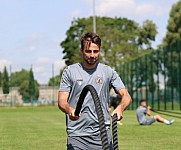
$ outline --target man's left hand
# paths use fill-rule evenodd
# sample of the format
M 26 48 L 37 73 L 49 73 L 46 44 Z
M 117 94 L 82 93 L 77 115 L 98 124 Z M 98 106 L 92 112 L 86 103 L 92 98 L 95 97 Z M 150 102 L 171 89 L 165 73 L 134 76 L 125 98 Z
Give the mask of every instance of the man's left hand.
M 123 113 L 121 109 L 122 108 L 117 107 L 112 113 L 111 116 L 114 116 L 112 115 L 117 114 L 118 120 L 118 121 L 122 119 L 123 117 Z

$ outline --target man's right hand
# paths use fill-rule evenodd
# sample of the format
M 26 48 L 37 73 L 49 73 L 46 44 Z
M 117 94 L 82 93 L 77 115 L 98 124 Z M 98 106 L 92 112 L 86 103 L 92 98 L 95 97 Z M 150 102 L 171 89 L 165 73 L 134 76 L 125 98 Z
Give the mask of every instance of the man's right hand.
M 149 106 L 146 108 L 150 110 L 152 108 Z
M 75 121 L 79 119 L 80 118 L 80 114 L 79 116 L 75 116 L 75 109 L 71 107 L 69 109 L 69 114 L 68 112 L 69 118 L 73 121 Z
M 59 91 L 58 96 L 58 105 L 59 109 L 60 109 L 69 116 L 69 118 L 73 121 L 75 121 L 79 119 L 80 115 L 79 116 L 75 116 L 74 112 L 75 114 L 75 109 L 68 104 L 67 101 L 69 96 L 69 92 L 65 92 Z

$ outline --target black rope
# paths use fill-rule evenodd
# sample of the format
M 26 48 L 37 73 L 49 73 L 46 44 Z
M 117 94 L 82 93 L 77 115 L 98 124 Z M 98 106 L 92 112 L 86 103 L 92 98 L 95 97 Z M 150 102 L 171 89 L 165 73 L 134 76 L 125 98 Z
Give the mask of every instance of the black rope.
M 117 132 L 118 134 L 117 129 L 117 123 L 118 117 L 117 119 L 117 114 L 114 114 L 112 118 L 112 128 L 113 142 L 113 148 L 114 150 L 118 150 L 118 135 Z
M 108 138 L 104 119 L 103 113 L 100 102 L 98 95 L 95 89 L 92 85 L 88 85 L 84 87 L 81 93 L 76 107 L 75 114 L 77 116 L 78 116 L 82 107 L 82 105 L 86 96 L 88 91 L 90 91 L 91 95 L 92 95 L 98 117 L 99 122 L 99 126 L 101 135 L 102 145 L 103 150 L 107 150 L 109 149 Z M 118 142 L 117 125 L 117 114 L 114 114 L 112 118 L 112 126 L 113 142 L 113 148 L 114 150 L 118 150 Z
M 100 134 L 101 134 L 102 146 L 103 150 L 109 150 L 108 138 L 107 133 L 107 132 L 104 119 L 103 113 L 100 102 L 98 95 L 95 89 L 92 85 L 88 85 L 84 87 L 81 93 L 76 107 L 75 114 L 77 116 L 79 115 L 80 111 L 86 95 L 89 90 L 91 94 L 92 95 L 95 106 L 95 107 L 97 114 L 99 122 Z

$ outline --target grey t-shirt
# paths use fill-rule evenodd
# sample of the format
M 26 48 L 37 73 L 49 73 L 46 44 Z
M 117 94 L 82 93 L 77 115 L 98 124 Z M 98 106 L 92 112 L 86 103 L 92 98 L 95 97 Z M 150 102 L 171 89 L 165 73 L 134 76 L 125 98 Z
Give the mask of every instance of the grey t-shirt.
M 110 85 L 117 91 L 125 87 L 122 81 L 116 72 L 108 66 L 100 63 L 97 63 L 96 67 L 92 69 L 86 69 L 81 63 L 77 63 L 67 67 L 64 71 L 61 78 L 60 87 L 59 91 L 62 91 L 69 92 L 69 96 L 68 103 L 74 108 L 76 108 L 77 103 L 82 90 L 85 86 L 89 84 L 93 86 L 96 90 L 98 94 L 100 100 L 104 115 L 105 121 L 105 123 L 109 128 L 110 124 L 109 101 L 110 101 L 109 95 L 109 91 Z M 85 97 L 83 105 L 82 104 L 81 114 L 80 118 L 76 121 L 71 121 L 67 114 L 66 116 L 67 134 L 70 136 L 84 136 L 88 135 L 99 134 L 99 124 L 97 114 L 95 110 L 95 106 L 91 95 L 89 91 L 86 97 Z
M 137 119 L 140 124 L 144 124 L 145 123 L 147 119 L 146 120 L 145 116 L 147 112 L 147 108 L 139 106 L 136 111 L 137 115 Z

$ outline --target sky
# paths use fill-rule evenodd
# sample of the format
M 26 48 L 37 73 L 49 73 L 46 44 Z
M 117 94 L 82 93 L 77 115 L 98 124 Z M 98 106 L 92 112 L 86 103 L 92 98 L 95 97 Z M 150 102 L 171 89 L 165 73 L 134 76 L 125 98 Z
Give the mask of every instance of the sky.
M 66 32 L 69 28 L 73 19 L 84 17 L 88 17 L 93 15 L 93 0 L 0 0 L 0 71 L 2 72 L 5 65 L 7 68 L 9 73 L 19 71 L 23 68 L 28 70 L 32 67 L 34 74 L 34 78 L 41 84 L 47 84 L 50 77 L 54 75 L 58 75 L 60 70 L 65 66 L 63 58 L 64 54 L 62 53 L 63 49 L 60 47 L 60 43 L 66 38 Z M 158 34 L 154 43 L 153 41 L 153 46 L 155 47 L 162 42 L 162 40 L 166 33 L 166 29 L 169 17 L 169 13 L 172 7 L 178 0 L 128 0 L 95 0 L 95 13 L 97 16 L 120 17 L 125 17 L 133 20 L 137 22 L 141 25 L 145 20 L 152 20 L 157 26 Z

